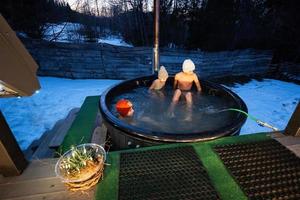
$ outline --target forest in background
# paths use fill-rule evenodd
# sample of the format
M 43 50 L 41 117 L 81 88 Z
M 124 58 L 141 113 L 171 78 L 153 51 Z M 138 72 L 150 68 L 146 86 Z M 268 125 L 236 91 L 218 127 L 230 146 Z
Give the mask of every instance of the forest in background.
M 274 57 L 273 62 L 285 61 L 300 62 L 300 11 L 300 0 L 160 0 L 160 46 L 167 47 L 190 49 L 199 49 L 209 51 L 219 51 L 249 48 L 274 50 Z M 93 42 L 96 37 L 107 34 L 116 33 L 121 35 L 125 41 L 137 46 L 152 46 L 153 38 L 153 22 L 152 1 L 146 0 L 114 0 L 106 1 L 105 6 L 101 0 L 84 0 L 72 7 L 64 1 L 52 0 L 1 0 L 0 13 L 7 19 L 14 30 L 26 33 L 29 37 L 41 39 L 48 24 L 51 23 L 70 22 L 83 24 L 82 33 L 86 35 L 89 42 Z

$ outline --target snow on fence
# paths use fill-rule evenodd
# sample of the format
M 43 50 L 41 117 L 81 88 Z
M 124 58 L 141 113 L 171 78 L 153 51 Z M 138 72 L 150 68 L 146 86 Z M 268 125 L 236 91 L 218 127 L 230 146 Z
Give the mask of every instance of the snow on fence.
M 37 40 L 24 40 L 23 42 L 34 58 L 39 66 L 38 74 L 44 76 L 52 76 L 72 78 L 93 78 L 126 79 L 151 74 L 152 70 L 152 48 L 146 47 L 127 47 L 115 46 L 104 44 L 76 44 L 52 42 Z M 196 71 L 201 77 L 208 78 L 219 77 L 227 75 L 240 75 L 261 74 L 269 72 L 272 68 L 270 64 L 272 57 L 272 52 L 264 50 L 255 50 L 251 49 L 219 52 L 214 52 L 192 51 L 172 49 L 161 49 L 160 54 L 161 65 L 164 65 L 170 74 L 174 74 L 181 70 L 182 62 L 187 58 L 192 59 L 196 65 Z

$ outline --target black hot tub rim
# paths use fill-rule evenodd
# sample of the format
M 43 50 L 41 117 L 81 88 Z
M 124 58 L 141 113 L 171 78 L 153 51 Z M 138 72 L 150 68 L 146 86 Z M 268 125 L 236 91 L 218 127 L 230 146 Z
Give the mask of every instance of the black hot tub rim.
M 238 134 L 242 126 L 246 122 L 247 116 L 241 113 L 237 113 L 237 117 L 228 125 L 224 126 L 220 129 L 212 131 L 206 131 L 189 133 L 179 134 L 164 132 L 152 131 L 131 125 L 121 120 L 112 113 L 109 109 L 107 105 L 107 98 L 113 90 L 124 85 L 129 85 L 135 82 L 140 81 L 151 81 L 155 79 L 154 74 L 149 76 L 144 76 L 122 81 L 121 82 L 110 87 L 102 93 L 100 97 L 99 106 L 102 117 L 104 121 L 105 121 L 115 128 L 121 131 L 127 135 L 138 139 L 160 142 L 194 142 L 211 140 L 219 138 L 225 136 L 234 135 Z M 222 85 L 218 84 L 203 79 L 200 80 L 201 84 L 212 88 L 222 90 L 226 92 L 239 106 L 234 108 L 242 110 L 248 113 L 247 107 L 243 100 L 236 94 Z M 201 137 L 202 134 L 206 137 Z

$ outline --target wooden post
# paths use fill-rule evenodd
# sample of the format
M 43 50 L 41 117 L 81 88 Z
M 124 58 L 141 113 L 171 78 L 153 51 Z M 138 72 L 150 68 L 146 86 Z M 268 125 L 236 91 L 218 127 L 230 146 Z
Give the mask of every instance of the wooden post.
M 285 130 L 285 134 L 288 135 L 292 136 L 296 136 L 300 137 L 300 102 L 299 102 L 292 116 L 289 121 L 287 126 Z
M 19 146 L 8 125 L 1 111 L 0 112 L 0 173 L 4 176 L 11 176 L 20 175 L 27 165 L 27 162 Z
M 158 71 L 159 65 L 159 30 L 159 24 L 160 6 L 160 0 L 154 0 L 153 13 L 154 11 L 154 36 L 153 57 L 153 69 L 152 71 L 153 73 Z

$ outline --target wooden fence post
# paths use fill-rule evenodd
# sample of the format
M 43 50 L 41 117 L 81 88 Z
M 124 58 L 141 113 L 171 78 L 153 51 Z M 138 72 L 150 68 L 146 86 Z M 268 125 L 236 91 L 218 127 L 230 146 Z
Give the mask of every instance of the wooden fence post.
M 0 112 L 0 173 L 4 176 L 11 176 L 20 175 L 27 165 L 27 162 L 19 146 L 8 125 L 1 111 Z

